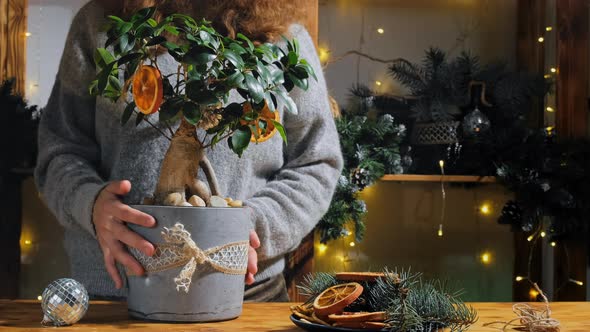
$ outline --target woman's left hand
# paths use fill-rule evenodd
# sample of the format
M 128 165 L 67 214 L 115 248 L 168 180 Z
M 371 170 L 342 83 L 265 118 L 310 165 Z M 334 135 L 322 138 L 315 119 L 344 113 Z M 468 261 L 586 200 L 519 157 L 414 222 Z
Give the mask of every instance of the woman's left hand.
M 255 282 L 254 276 L 257 272 L 258 268 L 257 267 L 257 253 L 255 249 L 258 249 L 260 246 L 260 241 L 256 232 L 252 230 L 250 233 L 250 239 L 249 237 L 250 246 L 248 254 L 248 260 L 247 271 L 245 279 L 245 284 L 250 285 Z

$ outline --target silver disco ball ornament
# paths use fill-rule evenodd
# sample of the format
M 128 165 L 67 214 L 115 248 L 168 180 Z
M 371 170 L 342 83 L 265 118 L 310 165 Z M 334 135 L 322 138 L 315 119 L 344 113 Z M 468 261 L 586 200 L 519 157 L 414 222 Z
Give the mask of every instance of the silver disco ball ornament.
M 54 281 L 47 286 L 42 295 L 42 302 L 41 304 L 44 315 L 42 323 L 44 325 L 62 326 L 71 325 L 79 321 L 85 314 L 88 308 L 89 302 L 89 296 L 84 286 L 75 280 L 67 278 L 63 278 Z
M 465 116 L 463 120 L 463 132 L 465 136 L 472 137 L 478 136 L 483 133 L 489 130 L 491 126 L 491 123 L 487 116 L 476 107 L 473 111 Z

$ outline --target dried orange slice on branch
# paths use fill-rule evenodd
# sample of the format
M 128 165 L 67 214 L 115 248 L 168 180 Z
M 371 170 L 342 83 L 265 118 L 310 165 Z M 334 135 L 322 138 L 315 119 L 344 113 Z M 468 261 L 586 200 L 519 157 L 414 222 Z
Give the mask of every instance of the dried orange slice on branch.
M 332 286 L 325 290 L 319 295 L 315 299 L 313 304 L 316 314 L 323 316 L 328 316 L 328 315 L 342 312 L 344 308 L 353 303 L 363 292 L 363 286 L 355 282 Z
M 272 112 L 266 103 L 258 116 L 259 117 L 248 122 L 246 121 L 241 121 L 241 123 L 250 126 L 252 133 L 251 142 L 256 142 L 260 143 L 266 141 L 276 134 L 277 130 L 276 126 L 274 125 L 273 120 L 279 123 L 280 119 L 279 112 L 277 111 Z M 244 114 L 252 112 L 252 105 L 248 102 L 244 104 L 243 110 Z M 261 121 L 266 127 L 267 128 L 261 128 Z
M 141 65 L 138 69 L 133 78 L 132 87 L 132 92 L 135 103 L 140 112 L 147 115 L 152 114 L 158 111 L 163 101 L 163 82 L 161 72 L 155 67 L 148 65 Z

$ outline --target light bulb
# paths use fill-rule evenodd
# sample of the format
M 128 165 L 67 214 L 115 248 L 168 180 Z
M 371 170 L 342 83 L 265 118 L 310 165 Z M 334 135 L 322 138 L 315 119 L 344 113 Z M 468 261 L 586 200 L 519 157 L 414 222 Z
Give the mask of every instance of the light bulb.
M 533 235 L 529 235 L 531 236 L 527 237 L 527 241 L 530 242 L 534 239 L 534 236 Z
M 524 278 L 525 277 L 520 276 L 516 276 L 515 280 L 518 282 L 522 281 Z
M 556 73 L 557 71 L 557 69 L 553 67 L 551 69 L 550 67 L 550 71 L 553 73 Z
M 440 237 L 444 236 L 443 235 L 443 226 L 444 225 L 440 224 L 439 227 L 437 234 Z
M 355 242 L 351 242 L 349 243 L 350 247 L 354 247 L 356 245 Z
M 546 232 L 544 231 L 543 230 L 540 234 L 540 236 L 544 238 L 546 236 Z
M 529 292 L 530 298 L 532 299 L 536 299 L 539 294 L 539 292 L 537 290 L 533 289 L 532 288 Z
M 553 241 L 549 244 L 553 247 L 557 246 L 556 245 L 556 242 L 554 241 Z
M 488 264 L 491 262 L 491 254 L 488 252 L 486 252 L 481 255 L 481 259 L 482 263 L 487 265 Z
M 548 112 L 554 112 L 554 109 L 551 107 L 547 107 L 546 110 Z
M 485 215 L 489 215 L 491 212 L 491 206 L 490 208 L 489 204 L 483 204 L 480 208 L 480 212 Z
M 551 78 L 551 75 L 550 74 L 546 74 L 545 73 L 544 78 L 547 79 Z
M 538 40 L 539 43 L 543 43 L 544 41 L 544 37 L 539 37 Z
M 381 86 L 382 84 L 382 82 L 380 81 L 375 81 L 375 83 L 377 86 Z
M 544 29 L 547 31 L 552 31 L 553 29 L 553 27 L 549 26 L 548 26 Z
M 40 294 L 37 298 L 37 300 L 41 301 L 42 300 L 42 296 Z
M 324 253 L 327 250 L 328 246 L 324 244 L 320 244 L 318 247 L 318 249 L 320 253 Z
M 379 34 L 384 34 L 384 29 L 382 28 L 378 28 L 377 31 Z
M 319 47 L 318 52 L 319 54 L 320 62 L 324 63 L 328 61 L 330 57 L 330 51 L 325 47 Z
M 32 241 L 31 243 L 31 240 L 26 240 L 23 242 L 27 245 L 31 245 Z
M 581 281 L 570 278 L 569 281 L 578 285 L 578 286 L 582 286 L 585 284 Z
M 25 33 L 25 37 L 29 37 L 33 35 L 31 34 L 33 33 L 27 32 Z
M 444 160 L 439 160 L 439 164 L 440 168 L 443 168 L 445 163 L 444 164 Z

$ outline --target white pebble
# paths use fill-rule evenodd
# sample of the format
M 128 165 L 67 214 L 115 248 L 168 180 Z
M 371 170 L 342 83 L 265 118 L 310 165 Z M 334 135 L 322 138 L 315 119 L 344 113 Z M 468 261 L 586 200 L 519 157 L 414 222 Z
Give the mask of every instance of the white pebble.
M 219 196 L 214 196 L 216 195 L 212 196 L 211 195 L 210 204 L 213 207 L 228 207 L 228 203 L 225 200 L 225 199 Z

